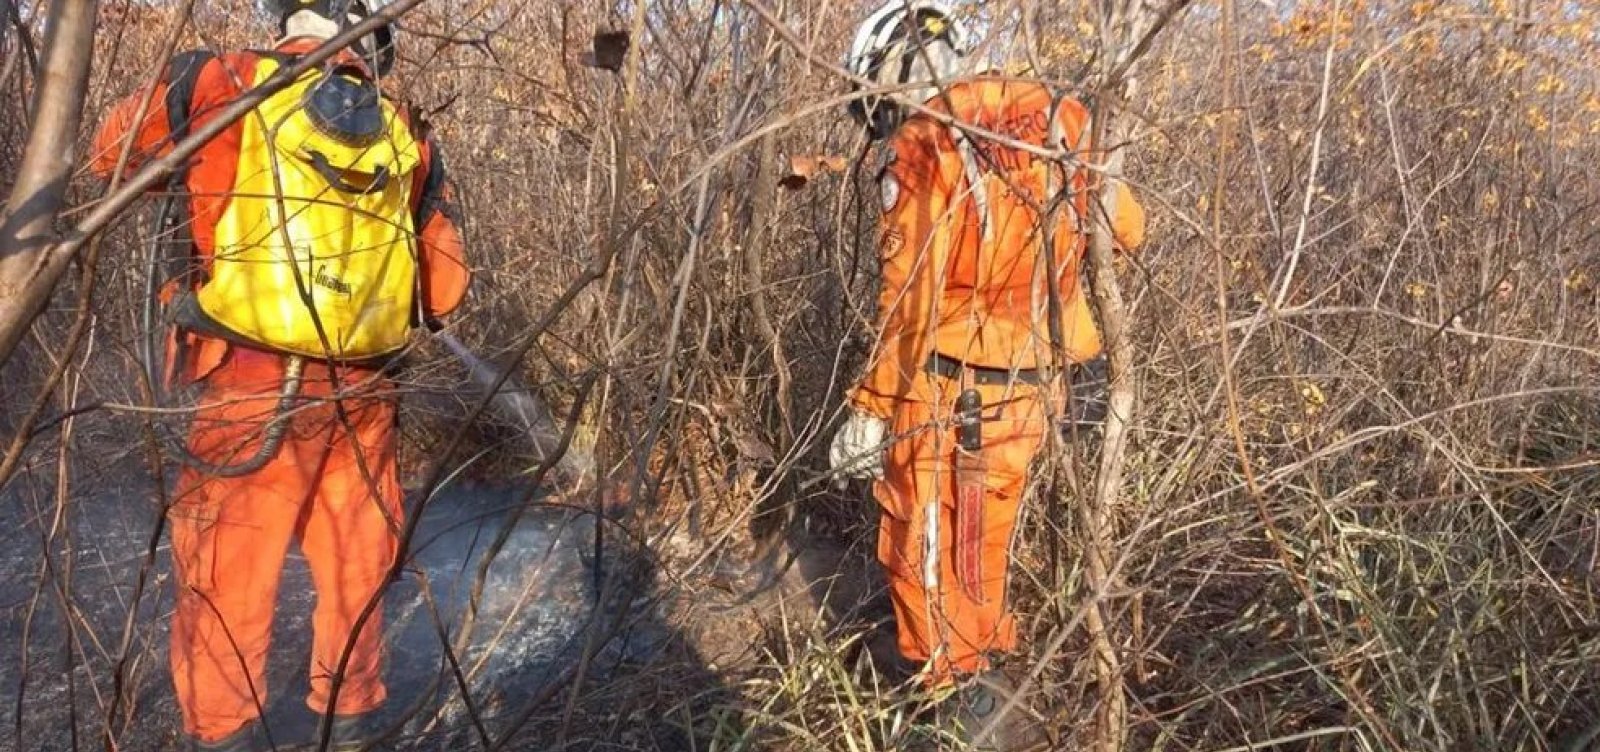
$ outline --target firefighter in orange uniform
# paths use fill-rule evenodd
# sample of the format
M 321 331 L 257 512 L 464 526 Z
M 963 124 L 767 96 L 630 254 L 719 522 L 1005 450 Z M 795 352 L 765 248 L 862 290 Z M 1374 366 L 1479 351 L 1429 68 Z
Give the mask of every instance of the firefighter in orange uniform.
M 385 701 L 379 600 L 395 560 L 403 510 L 396 461 L 396 404 L 380 366 L 404 346 L 411 327 L 447 315 L 461 303 L 470 279 L 442 162 L 435 147 L 375 83 L 393 60 L 392 30 L 384 27 L 307 73 L 205 144 L 175 183 L 189 220 L 195 273 L 172 281 L 161 291 L 176 319 L 164 374 L 170 385 L 197 384 L 199 399 L 169 517 L 178 593 L 171 636 L 171 667 L 187 740 L 194 750 L 237 752 L 267 748 L 259 715 L 269 702 L 264 676 L 278 582 L 287 548 L 297 538 L 309 564 L 316 590 L 308 706 L 320 715 L 332 708 L 334 749 L 354 749 L 371 741 L 374 713 Z M 219 54 L 187 52 L 170 61 L 142 122 L 134 123 L 143 93 L 120 102 L 96 136 L 92 169 L 108 177 L 127 139 L 132 139 L 132 167 L 158 155 L 269 75 L 368 14 L 360 0 L 286 0 L 280 15 L 282 38 L 271 50 Z
M 1051 405 L 1041 369 L 1051 361 L 1047 284 L 1055 285 L 1061 308 L 1059 337 L 1067 359 L 1080 364 L 1098 357 L 1102 346 L 1078 277 L 1088 213 L 1086 173 L 1068 174 L 1057 164 L 957 127 L 962 124 L 1044 148 L 1057 136 L 1067 148 L 1080 147 L 1087 134 L 1088 111 L 1077 101 L 1056 97 L 1039 83 L 998 76 L 963 75 L 967 36 L 945 3 L 891 0 L 859 27 L 848 61 L 852 74 L 885 86 L 902 85 L 902 95 L 863 94 L 851 110 L 883 144 L 879 179 L 884 212 L 879 239 L 882 267 L 877 346 L 864 376 L 851 392 L 849 416 L 831 446 L 830 460 L 843 475 L 875 478 L 874 494 L 882 510 L 877 554 L 888 578 L 902 656 L 924 665 L 932 687 L 957 687 L 958 714 L 970 733 L 1004 696 L 1006 684 L 990 659 L 1015 650 L 1018 636 L 1006 595 L 1010 549 L 1029 468 L 1050 428 Z M 1117 247 L 1131 250 L 1142 241 L 1145 214 L 1124 186 L 1106 186 Z M 1071 195 L 1052 236 L 1044 232 L 1045 208 L 1059 195 Z M 954 123 L 909 109 L 896 95 L 951 117 Z M 1053 236 L 1055 269 L 1047 270 L 1044 238 Z

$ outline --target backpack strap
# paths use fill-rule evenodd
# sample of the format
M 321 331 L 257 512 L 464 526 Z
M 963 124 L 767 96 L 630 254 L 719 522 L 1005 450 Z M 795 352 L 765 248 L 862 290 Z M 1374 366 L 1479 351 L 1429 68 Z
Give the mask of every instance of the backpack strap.
M 168 66 L 168 86 L 165 98 L 170 138 L 174 144 L 188 136 L 192 118 L 191 109 L 200 74 L 207 64 L 217 57 L 211 52 L 206 50 L 194 50 L 180 53 L 172 58 Z M 186 176 L 186 166 L 175 172 L 174 177 Z
M 949 130 L 959 152 L 968 189 L 974 201 L 979 223 L 980 237 L 980 244 L 988 242 L 990 229 L 990 207 L 984 173 L 979 165 L 975 148 L 969 136 L 958 127 L 951 126 Z
M 202 49 L 182 52 L 172 57 L 167 68 L 167 89 L 164 102 L 166 107 L 170 143 L 176 144 L 188 136 L 193 122 L 192 106 L 199 79 L 206 66 L 218 58 L 215 53 Z M 249 50 L 252 55 L 273 60 L 281 67 L 290 64 L 298 56 L 273 50 Z M 186 185 L 188 165 L 184 164 L 173 171 L 170 181 L 170 187 L 174 193 L 182 192 Z
M 430 136 L 426 138 L 428 158 L 422 168 L 426 171 L 420 190 L 416 209 L 413 215 L 413 230 L 417 237 L 418 259 L 412 322 L 413 327 L 422 326 L 437 333 L 442 327 L 442 323 L 427 310 L 420 244 L 423 231 L 427 224 L 435 214 L 442 215 L 459 229 L 462 227 L 462 218 L 452 201 L 448 200 L 446 191 L 448 176 L 444 157 Z
M 962 166 L 967 195 L 971 197 L 978 220 L 978 245 L 977 252 L 979 259 L 986 252 L 990 238 L 990 206 L 985 173 L 980 166 L 976 148 L 969 136 L 958 127 L 951 125 L 948 129 L 951 138 L 956 145 Z M 969 324 L 976 328 L 979 322 L 981 306 L 979 289 L 976 285 L 969 291 Z
M 188 136 L 192 122 L 192 103 L 201 72 L 216 56 L 208 50 L 192 50 L 176 54 L 168 64 L 167 88 L 164 100 L 167 114 L 169 142 L 175 145 Z M 186 162 L 175 169 L 168 180 L 170 206 L 161 214 L 166 221 L 162 230 L 170 230 L 183 233 L 182 239 L 190 240 L 188 229 L 187 181 L 189 166 Z
M 193 119 L 192 105 L 201 73 L 209 63 L 216 59 L 216 55 L 207 50 L 192 50 L 177 54 L 169 61 L 164 102 L 167 113 L 169 143 L 176 144 L 189 135 Z M 158 232 L 168 235 L 170 247 L 177 246 L 181 251 L 168 253 L 165 275 L 168 280 L 183 273 L 178 270 L 188 268 L 193 245 L 190 223 L 187 183 L 190 164 L 186 163 L 176 168 L 168 179 L 168 203 L 160 213 L 161 223 Z
M 169 344 L 165 328 L 157 323 L 177 324 L 160 298 L 171 282 L 179 282 L 179 299 L 189 297 L 187 290 L 201 271 L 195 261 L 187 186 L 189 167 L 187 162 L 174 169 L 167 182 L 167 193 L 158 204 L 154 234 L 147 240 L 149 265 L 144 298 L 144 324 L 148 329 L 140 343 L 140 354 L 158 403 L 164 403 L 167 391 L 175 386 L 177 375 L 188 361 L 188 344 L 183 332 L 177 332 L 170 341 L 170 364 L 162 353 Z M 188 136 L 192 122 L 192 105 L 201 72 L 216 56 L 208 50 L 193 50 L 176 54 L 168 63 L 164 103 L 167 112 L 168 142 L 175 145 Z
M 424 166 L 426 171 L 421 187 L 414 219 L 418 233 L 435 214 L 441 214 L 459 227 L 463 224 L 463 219 L 457 206 L 448 196 L 446 190 L 449 174 L 444 156 L 430 135 L 426 141 L 429 158 Z

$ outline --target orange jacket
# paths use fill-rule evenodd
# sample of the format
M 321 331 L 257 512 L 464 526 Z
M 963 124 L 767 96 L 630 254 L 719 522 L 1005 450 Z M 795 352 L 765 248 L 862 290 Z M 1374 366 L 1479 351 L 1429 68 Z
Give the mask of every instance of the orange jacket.
M 421 143 L 422 167 L 413 173 L 412 199 L 419 239 L 420 292 L 424 309 L 437 318 L 453 312 L 463 300 L 472 276 L 465 262 L 464 244 L 454 214 L 453 193 L 444 176 L 444 164 L 435 145 L 429 137 Z M 118 102 L 94 138 L 90 167 L 96 175 L 109 178 L 115 169 L 126 138 L 134 138 L 127 169 L 135 169 L 148 160 L 166 154 L 173 146 L 166 103 L 172 70 L 158 82 L 142 123 L 134 124 L 143 96 L 142 90 Z M 203 267 L 207 265 L 214 250 L 214 228 L 227 206 L 234 181 L 243 127 L 238 121 L 203 146 L 189 161 L 186 183 L 190 199 L 191 232 Z M 202 67 L 188 96 L 191 133 L 249 88 L 263 52 L 245 51 L 218 55 Z M 196 337 L 200 347 L 188 376 L 195 379 L 212 370 L 227 352 L 227 345 L 217 340 Z M 318 47 L 320 39 L 294 38 L 281 42 L 273 52 L 287 55 L 304 54 Z M 332 63 L 362 65 L 356 56 L 346 51 Z
M 901 126 L 888 143 L 882 180 L 885 210 L 879 242 L 883 269 L 879 306 L 880 330 L 876 352 L 851 399 L 856 408 L 888 418 L 899 401 L 933 401 L 925 366 L 933 352 L 973 365 L 1007 369 L 1033 369 L 1047 362 L 1052 342 L 1048 324 L 1048 294 L 1039 280 L 1045 263 L 1043 221 L 1051 196 L 1048 161 L 975 135 L 968 137 L 970 159 L 983 189 L 974 192 L 967 181 L 967 159 L 952 128 L 929 116 L 914 116 Z M 1026 143 L 1044 146 L 1050 141 L 1051 92 L 1038 83 L 980 77 L 955 83 L 927 105 L 958 120 Z M 1079 281 L 1079 262 L 1086 246 L 1078 227 L 1086 222 L 1086 174 L 1071 175 L 1076 200 L 1058 209 L 1054 237 L 1055 275 L 1062 311 L 1061 331 L 1068 356 L 1079 363 L 1099 355 L 1101 343 Z M 1115 184 L 1111 225 L 1116 246 L 1129 251 L 1143 242 L 1145 214 L 1124 185 Z M 1061 100 L 1056 117 L 1065 145 L 1080 148 L 1089 114 L 1080 102 Z M 980 218 L 979 203 L 987 203 L 987 227 Z

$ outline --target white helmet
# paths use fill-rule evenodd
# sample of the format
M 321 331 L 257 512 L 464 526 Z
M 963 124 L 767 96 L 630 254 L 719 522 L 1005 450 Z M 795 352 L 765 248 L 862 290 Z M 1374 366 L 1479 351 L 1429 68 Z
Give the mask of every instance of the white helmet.
M 937 93 L 936 85 L 949 81 L 961 73 L 961 60 L 969 51 L 968 35 L 964 27 L 954 17 L 950 4 L 933 0 L 889 0 L 859 26 L 846 60 L 849 72 L 882 88 L 920 83 L 924 85 L 901 90 L 890 96 L 864 95 L 852 101 L 849 108 L 852 115 L 866 125 L 874 138 L 887 137 L 898 125 L 904 114 L 903 101 L 926 102 Z M 853 88 L 858 91 L 864 87 L 857 81 Z

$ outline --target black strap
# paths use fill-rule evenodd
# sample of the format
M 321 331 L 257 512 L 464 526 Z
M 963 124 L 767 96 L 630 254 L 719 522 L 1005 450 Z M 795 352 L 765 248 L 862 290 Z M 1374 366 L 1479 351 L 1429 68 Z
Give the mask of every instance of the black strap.
M 216 56 L 208 50 L 192 50 L 175 55 L 168 64 L 167 89 L 165 99 L 170 137 L 174 144 L 188 136 L 192 118 L 191 108 L 201 72 Z
M 165 98 L 170 143 L 176 145 L 188 136 L 193 119 L 192 106 L 201 71 L 217 57 L 209 50 L 190 50 L 176 55 L 169 61 L 167 73 L 167 87 Z M 178 211 L 172 214 L 171 219 L 183 226 L 188 225 L 186 191 L 189 163 L 185 162 L 174 170 L 169 179 L 169 189 L 174 195 L 172 200 L 177 203 Z
M 934 352 L 928 359 L 926 366 L 928 372 L 948 379 L 959 380 L 966 374 L 970 374 L 974 385 L 1002 385 L 1018 383 L 1038 386 L 1043 383 L 1042 374 L 1036 369 L 1010 369 L 971 365 L 959 360 Z
M 331 362 L 352 367 L 381 368 L 400 357 L 400 353 L 388 353 L 362 358 L 339 358 L 326 355 L 308 355 L 272 348 L 237 332 L 208 314 L 199 304 L 197 295 L 185 292 L 174 301 L 172 314 L 175 324 L 180 328 L 209 338 L 224 340 L 232 346 L 285 356 L 301 355 L 323 362 Z
M 169 61 L 167 73 L 167 88 L 164 100 L 167 112 L 169 142 L 175 145 L 188 137 L 193 118 L 192 107 L 201 71 L 217 57 L 208 50 L 192 50 L 177 54 Z M 168 185 L 175 210 L 165 213 L 171 228 L 188 228 L 187 182 L 189 163 L 185 162 L 174 170 L 168 180 Z
M 422 166 L 426 171 L 413 221 L 413 230 L 416 235 L 417 269 L 412 318 L 412 326 L 424 326 L 435 333 L 442 329 L 442 323 L 427 310 L 427 306 L 421 249 L 421 236 L 425 227 L 434 214 L 441 214 L 460 230 L 463 223 L 458 209 L 449 199 L 447 188 L 448 175 L 443 156 L 433 139 L 428 136 L 427 147 L 428 161 Z
M 174 170 L 168 180 L 168 205 L 160 215 L 163 226 L 156 231 L 170 234 L 165 242 L 169 250 L 163 254 L 163 263 L 151 272 L 160 275 L 159 287 L 173 279 L 187 278 L 199 269 L 193 262 L 193 242 L 187 181 L 190 163 L 186 162 Z M 176 55 L 169 61 L 166 78 L 167 86 L 164 101 L 166 107 L 169 142 L 175 145 L 188 137 L 193 121 L 193 103 L 201 73 L 217 57 L 209 50 L 190 50 Z
M 344 193 L 363 194 L 379 192 L 385 188 L 391 175 L 387 167 L 381 167 L 373 174 L 371 183 L 365 188 L 351 184 L 344 179 L 345 173 L 332 165 L 323 153 L 313 150 L 307 150 L 306 159 L 331 186 Z
M 448 198 L 446 191 L 448 176 L 445 160 L 436 143 L 429 137 L 427 141 L 428 163 L 423 167 L 426 171 L 423 183 L 421 187 L 417 210 L 414 217 L 415 228 L 419 233 L 430 218 L 437 213 L 441 213 L 454 224 L 460 227 L 462 220 L 458 210 Z

